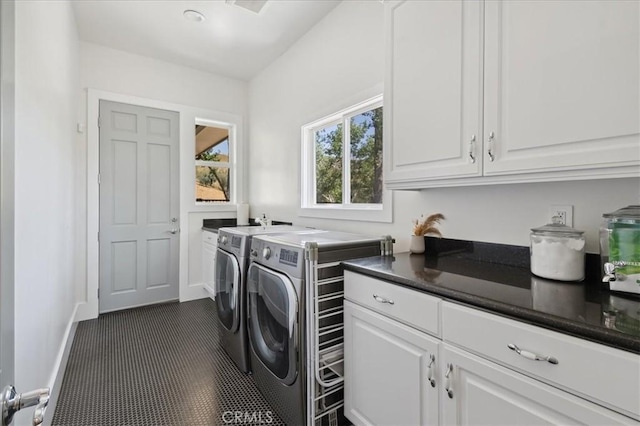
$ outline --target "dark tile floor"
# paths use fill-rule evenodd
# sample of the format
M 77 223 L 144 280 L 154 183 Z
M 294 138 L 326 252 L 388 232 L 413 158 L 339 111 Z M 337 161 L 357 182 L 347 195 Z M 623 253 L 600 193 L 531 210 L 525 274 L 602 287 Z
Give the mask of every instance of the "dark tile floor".
M 52 423 L 54 426 L 193 425 L 283 424 L 260 394 L 251 377 L 240 373 L 219 344 L 215 302 L 207 298 L 191 302 L 154 305 L 101 315 L 98 319 L 79 323 L 77 328 Z

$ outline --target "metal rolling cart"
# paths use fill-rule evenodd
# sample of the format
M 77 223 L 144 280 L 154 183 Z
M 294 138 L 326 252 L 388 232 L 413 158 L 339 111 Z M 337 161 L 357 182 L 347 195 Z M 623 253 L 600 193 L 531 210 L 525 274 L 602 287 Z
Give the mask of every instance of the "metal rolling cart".
M 344 275 L 341 261 L 359 257 L 356 250 L 351 252 L 347 249 L 338 249 L 321 252 L 318 243 L 308 242 L 305 247 L 306 295 L 306 320 L 307 352 L 306 363 L 307 425 L 320 425 L 338 426 L 338 412 L 344 405 L 344 317 L 343 313 L 344 283 Z M 380 239 L 380 255 L 389 256 L 393 254 L 393 240 L 389 235 Z M 322 249 L 327 249 L 327 245 L 323 245 Z

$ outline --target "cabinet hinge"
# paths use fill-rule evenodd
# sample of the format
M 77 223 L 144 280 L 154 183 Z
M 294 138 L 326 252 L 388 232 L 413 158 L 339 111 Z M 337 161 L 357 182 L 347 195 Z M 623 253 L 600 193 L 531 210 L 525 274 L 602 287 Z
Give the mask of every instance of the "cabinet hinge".
M 98 287 L 97 292 L 97 298 L 99 299 L 100 294 L 100 290 Z
M 98 128 L 102 127 L 101 126 L 101 118 L 102 117 L 98 116 L 97 121 Z
M 98 243 L 100 240 L 100 235 L 98 231 L 97 236 Z
M 97 176 L 97 182 L 100 186 L 101 182 L 101 176 L 99 173 Z

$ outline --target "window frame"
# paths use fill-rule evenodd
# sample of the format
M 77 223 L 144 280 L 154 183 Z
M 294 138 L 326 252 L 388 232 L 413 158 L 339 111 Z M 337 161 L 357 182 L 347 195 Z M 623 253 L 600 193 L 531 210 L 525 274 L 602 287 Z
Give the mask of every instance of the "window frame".
M 204 207 L 235 205 L 237 202 L 237 189 L 236 180 L 238 180 L 236 162 L 236 124 L 199 118 L 197 116 L 194 121 L 194 125 L 200 125 L 208 127 L 224 128 L 228 130 L 228 162 L 197 160 L 193 159 L 193 173 L 192 175 L 193 183 L 192 187 L 194 192 L 192 200 L 195 206 Z M 196 175 L 196 167 L 200 166 L 222 168 L 228 169 L 229 183 L 229 201 L 197 201 L 195 190 L 197 182 Z M 195 144 L 196 139 L 194 133 L 194 148 L 193 152 L 195 152 Z
M 380 107 L 384 108 L 383 95 L 379 94 L 372 97 L 302 126 L 301 131 L 301 195 L 299 216 L 353 220 L 363 220 L 379 222 L 392 222 L 392 193 L 383 186 L 381 203 L 351 203 L 351 146 L 350 121 L 353 117 Z M 342 124 L 343 128 L 342 165 L 342 204 L 327 204 L 317 203 L 315 136 L 316 132 L 332 125 Z

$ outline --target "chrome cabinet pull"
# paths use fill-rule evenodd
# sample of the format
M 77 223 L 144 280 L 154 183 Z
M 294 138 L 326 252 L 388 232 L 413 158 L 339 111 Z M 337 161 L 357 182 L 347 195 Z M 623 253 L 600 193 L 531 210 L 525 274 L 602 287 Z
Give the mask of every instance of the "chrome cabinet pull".
M 435 388 L 436 384 L 435 380 L 433 378 L 433 366 L 435 362 L 435 355 L 431 354 L 430 357 L 430 361 L 427 368 L 428 368 L 428 374 L 427 378 L 431 386 Z
M 471 136 L 471 139 L 469 143 L 469 155 L 471 162 L 471 163 L 475 163 L 476 160 L 475 155 L 475 146 L 476 136 L 475 134 Z
M 555 365 L 559 364 L 559 361 L 555 357 L 539 355 L 529 351 L 520 349 L 517 345 L 511 343 L 506 346 L 510 349 L 514 351 L 519 355 L 531 360 L 538 361 L 545 361 Z
M 445 373 L 445 389 L 449 398 L 452 399 L 454 395 L 453 396 L 453 391 L 451 387 L 450 377 L 453 372 L 453 364 L 449 363 L 447 363 L 447 369 Z
M 392 305 L 394 305 L 394 301 L 390 299 L 384 298 L 375 294 L 373 294 L 373 298 L 378 302 L 380 303 L 384 303 Z
M 493 143 L 495 136 L 495 134 L 492 130 L 489 135 L 487 146 L 488 146 L 487 151 L 490 161 L 492 162 L 495 160 L 495 156 L 493 152 Z

